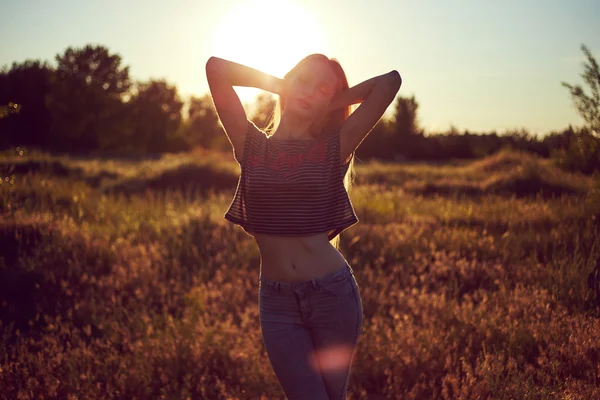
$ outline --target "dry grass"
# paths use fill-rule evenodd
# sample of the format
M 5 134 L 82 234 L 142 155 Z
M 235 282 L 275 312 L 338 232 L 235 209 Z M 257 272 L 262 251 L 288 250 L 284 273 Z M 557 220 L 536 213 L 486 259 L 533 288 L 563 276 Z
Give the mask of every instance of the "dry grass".
M 0 398 L 19 399 L 125 398 L 130 399 L 277 399 L 284 398 L 263 348 L 258 318 L 258 249 L 251 238 L 222 218 L 235 189 L 237 166 L 229 156 L 197 152 L 141 162 L 55 158 L 41 154 L 20 156 L 4 155 L 0 162 L 5 168 L 0 191 L 0 333 Z M 341 249 L 355 271 L 364 305 L 364 324 L 351 375 L 349 399 L 511 399 L 600 398 L 600 314 L 595 296 L 586 286 L 587 275 L 600 255 L 600 187 L 590 179 L 557 171 L 544 161 L 518 153 L 505 153 L 472 163 L 451 166 L 359 164 L 352 200 L 361 222 L 342 235 Z
M 415 194 L 430 195 L 453 195 L 475 197 L 491 194 L 512 197 L 534 197 L 539 196 L 552 197 L 564 194 L 584 194 L 594 185 L 591 178 L 576 174 L 565 172 L 552 165 L 551 161 L 539 158 L 528 153 L 504 150 L 494 155 L 478 161 L 435 167 L 422 163 L 410 165 L 376 163 L 367 163 L 364 167 L 359 164 L 356 182 L 360 184 L 381 184 Z

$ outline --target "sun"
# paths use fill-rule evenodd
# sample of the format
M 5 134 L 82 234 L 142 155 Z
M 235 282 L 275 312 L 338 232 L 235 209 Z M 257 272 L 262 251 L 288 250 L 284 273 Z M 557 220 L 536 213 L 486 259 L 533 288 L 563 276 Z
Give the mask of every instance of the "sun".
M 311 16 L 309 12 L 298 4 L 288 0 L 261 0 L 240 2 L 235 5 L 217 27 L 213 36 L 211 54 L 212 55 L 240 63 L 281 78 L 299 61 L 307 55 L 313 53 L 319 53 L 328 54 L 328 47 L 325 37 L 316 20 Z M 234 87 L 243 102 L 250 103 L 261 90 L 252 88 L 240 87 Z

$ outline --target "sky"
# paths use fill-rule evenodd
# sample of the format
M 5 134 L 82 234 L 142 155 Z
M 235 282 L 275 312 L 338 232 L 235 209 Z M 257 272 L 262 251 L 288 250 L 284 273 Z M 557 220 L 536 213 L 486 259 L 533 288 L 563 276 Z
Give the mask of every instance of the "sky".
M 318 51 L 339 60 L 352 86 L 372 77 L 397 69 L 404 81 L 398 95 L 415 98 L 418 103 L 418 122 L 428 132 L 443 132 L 453 126 L 460 131 L 483 132 L 523 129 L 538 135 L 584 124 L 573 105 L 569 91 L 560 82 L 585 85 L 581 76 L 585 59 L 580 44 L 585 44 L 600 62 L 600 2 L 596 0 L 508 0 L 500 2 L 481 0 L 253 0 L 169 0 L 85 0 L 0 0 L 0 67 L 35 59 L 56 65 L 55 57 L 70 47 L 100 44 L 122 57 L 122 66 L 129 66 L 130 77 L 136 80 L 164 79 L 177 87 L 181 96 L 199 96 L 209 92 L 204 66 L 210 55 L 241 63 L 282 78 L 305 55 Z M 246 104 L 262 90 L 235 87 Z

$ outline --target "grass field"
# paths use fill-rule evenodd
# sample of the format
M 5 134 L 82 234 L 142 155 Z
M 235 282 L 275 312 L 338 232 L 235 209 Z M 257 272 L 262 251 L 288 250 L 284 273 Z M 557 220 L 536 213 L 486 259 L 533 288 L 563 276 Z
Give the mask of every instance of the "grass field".
M 235 191 L 239 170 L 232 156 L 200 151 L 144 161 L 91 160 L 10 151 L 0 156 L 0 327 L 0 397 L 11 399 L 283 399 L 263 346 L 258 319 L 258 246 L 240 228 L 222 219 Z M 354 270 L 364 305 L 364 324 L 353 364 L 348 399 L 600 399 L 600 310 L 596 296 L 587 286 L 587 277 L 600 255 L 600 183 L 592 178 L 563 172 L 546 161 L 527 154 L 504 151 L 486 159 L 449 165 L 356 163 L 356 179 L 350 197 L 361 222 L 341 234 L 341 249 Z

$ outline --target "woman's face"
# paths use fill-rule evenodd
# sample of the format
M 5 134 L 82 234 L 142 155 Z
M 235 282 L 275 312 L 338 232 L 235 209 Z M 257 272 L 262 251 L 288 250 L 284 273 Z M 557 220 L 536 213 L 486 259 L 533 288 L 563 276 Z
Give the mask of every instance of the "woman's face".
M 316 59 L 312 59 L 307 61 L 289 81 L 288 86 L 285 109 L 298 115 L 302 115 L 311 119 L 319 119 L 327 114 L 329 104 L 336 91 L 337 83 L 337 77 L 327 63 L 322 60 Z

